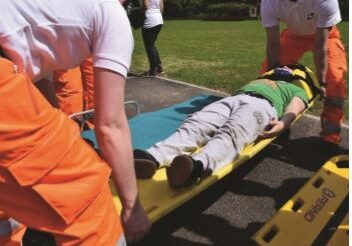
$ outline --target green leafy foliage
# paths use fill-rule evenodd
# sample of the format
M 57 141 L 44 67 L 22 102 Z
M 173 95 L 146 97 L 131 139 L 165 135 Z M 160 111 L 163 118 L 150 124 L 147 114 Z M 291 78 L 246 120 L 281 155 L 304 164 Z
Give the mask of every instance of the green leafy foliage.
M 250 5 L 248 4 L 244 3 L 228 2 L 230 3 L 226 3 L 212 4 L 208 5 L 206 9 L 206 14 L 203 19 L 212 20 L 239 20 L 248 19 L 249 17 L 249 11 Z

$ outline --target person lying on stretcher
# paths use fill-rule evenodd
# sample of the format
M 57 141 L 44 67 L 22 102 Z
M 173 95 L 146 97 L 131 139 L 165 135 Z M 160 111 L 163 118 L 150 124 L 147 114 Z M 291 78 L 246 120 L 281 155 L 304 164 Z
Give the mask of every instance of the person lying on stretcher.
M 135 149 L 134 153 L 136 174 L 138 179 L 148 179 L 152 177 L 158 168 L 167 167 L 166 171 L 169 185 L 174 188 L 189 186 L 200 181 L 200 178 L 204 177 L 232 162 L 238 156 L 245 146 L 259 138 L 271 138 L 286 130 L 300 113 L 304 111 L 312 97 L 311 92 L 319 90 L 314 83 L 305 83 L 306 90 L 296 85 L 295 80 L 297 76 L 292 72 L 309 69 L 300 65 L 293 65 L 293 70 L 286 66 L 277 68 L 268 72 L 263 76 L 250 82 L 237 91 L 233 96 L 226 97 L 207 106 L 188 117 L 176 131 L 166 139 L 157 143 L 147 150 Z M 302 79 L 316 81 L 313 74 L 303 73 L 308 78 L 300 78 L 302 84 Z

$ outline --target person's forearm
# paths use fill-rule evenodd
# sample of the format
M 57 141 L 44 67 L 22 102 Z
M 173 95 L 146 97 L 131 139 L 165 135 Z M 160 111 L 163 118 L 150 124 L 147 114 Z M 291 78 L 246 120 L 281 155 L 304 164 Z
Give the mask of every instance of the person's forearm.
M 112 176 L 124 209 L 131 209 L 137 201 L 137 187 L 134 171 L 132 149 L 129 127 L 124 107 L 124 92 L 125 78 L 119 74 L 100 68 L 94 68 L 95 96 L 95 127 L 98 143 L 104 160 L 109 164 L 112 169 Z
M 150 223 L 145 212 L 142 207 L 138 198 L 137 183 L 134 171 L 133 158 L 130 132 L 124 106 L 124 91 L 125 79 L 121 74 L 102 68 L 94 67 L 95 109 L 95 129 L 99 146 L 104 160 L 109 164 L 112 170 L 112 175 L 122 206 L 121 217 L 121 221 L 127 241 L 135 241 L 139 239 L 147 233 L 150 227 Z
M 313 55 L 314 53 L 314 60 L 316 68 L 316 75 L 319 82 L 325 82 L 325 80 L 327 69 L 327 40 L 329 32 L 328 29 L 318 29 L 315 41 Z
M 266 52 L 268 65 L 267 70 L 270 70 L 278 66 L 280 62 L 280 30 L 279 26 L 272 26 L 274 27 L 270 27 L 266 28 L 266 36 L 267 40 L 266 47 Z
M 278 43 L 268 43 L 267 46 L 267 55 L 268 65 L 267 70 L 270 70 L 278 66 L 279 65 L 280 49 L 280 44 Z
M 145 12 L 148 8 L 149 2 L 148 0 L 143 0 L 143 9 Z
M 132 209 L 138 199 L 138 195 L 135 175 L 133 167 L 133 156 L 132 152 L 130 134 L 126 118 L 126 123 L 119 125 L 102 125 L 98 123 L 96 126 L 96 132 L 99 145 L 104 159 L 112 168 L 112 177 L 113 179 L 124 209 Z
M 284 115 L 281 117 L 280 121 L 282 121 L 284 125 L 284 130 L 288 129 L 295 120 L 298 115 L 304 111 L 306 107 L 304 103 L 300 98 L 296 97 L 294 97 L 286 108 L 285 111 Z
M 163 0 L 160 0 L 160 10 L 162 14 L 164 10 L 164 5 Z
M 327 68 L 327 49 L 319 46 L 315 48 L 314 55 L 314 60 L 316 68 L 316 75 L 319 82 L 325 81 L 326 74 Z
M 282 116 L 283 117 L 279 120 L 283 122 L 283 131 L 289 128 L 294 121 L 296 119 L 297 115 L 291 112 L 287 112 Z

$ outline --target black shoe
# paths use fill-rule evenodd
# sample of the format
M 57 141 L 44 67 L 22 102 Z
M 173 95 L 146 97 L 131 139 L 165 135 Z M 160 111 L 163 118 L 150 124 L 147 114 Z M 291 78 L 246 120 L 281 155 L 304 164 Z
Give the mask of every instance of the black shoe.
M 158 71 L 156 72 L 163 73 L 164 72 L 163 69 L 162 65 L 160 64 L 158 64 L 156 70 Z
M 155 158 L 150 154 L 147 151 L 139 149 L 135 149 L 133 152 L 134 156 L 134 166 L 137 179 L 150 179 L 155 173 L 159 166 L 159 164 Z
M 191 186 L 191 185 L 199 183 L 200 179 L 203 174 L 203 165 L 201 161 L 197 161 L 193 159 L 187 155 L 179 155 L 174 158 L 170 165 L 166 170 L 169 185 L 173 188 L 177 188 Z
M 154 71 L 149 71 L 142 73 L 142 76 L 145 77 L 156 77 L 161 75 L 161 72 L 156 71 L 158 70 L 152 70 Z

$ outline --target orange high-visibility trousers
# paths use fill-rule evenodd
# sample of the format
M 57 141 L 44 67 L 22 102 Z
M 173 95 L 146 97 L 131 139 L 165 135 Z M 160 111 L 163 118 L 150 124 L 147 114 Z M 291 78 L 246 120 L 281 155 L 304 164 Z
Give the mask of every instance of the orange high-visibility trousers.
M 323 141 L 335 143 L 339 143 L 341 139 L 340 135 L 341 125 L 344 115 L 343 111 L 346 94 L 346 83 L 345 79 L 347 68 L 346 56 L 344 46 L 341 40 L 339 30 L 335 27 L 333 27 L 329 34 L 327 44 L 328 54 L 327 52 L 328 66 L 326 77 L 327 88 L 326 89 L 326 97 L 321 115 L 321 121 L 322 127 L 321 136 Z M 305 52 L 309 51 L 313 51 L 315 38 L 315 35 L 301 36 L 290 33 L 287 29 L 282 31 L 280 38 L 280 65 L 286 65 L 298 62 Z M 265 72 L 267 69 L 267 60 L 265 59 L 262 64 L 261 73 Z
M 77 66 L 76 68 L 65 70 L 55 70 L 53 73 L 53 83 L 56 91 L 56 95 L 58 99 L 59 106 L 62 111 L 68 115 L 79 112 L 83 111 L 83 98 L 82 100 L 83 94 L 81 72 Z
M 83 93 L 83 100 L 84 110 L 94 109 L 94 84 L 93 67 L 93 63 L 92 58 L 89 58 L 80 63 L 80 70 L 82 75 Z
M 84 110 L 94 109 L 94 84 L 93 65 L 92 58 L 89 58 L 81 62 L 80 66 L 72 69 L 64 70 L 58 70 L 54 71 L 53 76 L 53 81 L 57 96 L 60 109 L 68 115 L 75 113 L 80 112 Z M 89 128 L 94 128 L 94 124 L 93 120 L 87 120 L 87 124 Z
M 110 168 L 80 136 L 79 130 L 75 123 L 64 114 L 51 106 L 35 87 L 26 75 L 16 73 L 12 62 L 5 59 L 0 58 L 0 186 L 0 245 L 21 245 L 20 241 L 26 226 L 53 234 L 57 245 L 125 245 L 121 224 L 114 205 L 108 183 Z
M 83 109 L 86 110 L 94 109 L 94 82 L 93 67 L 93 63 L 92 58 L 89 58 L 80 63 L 80 69 L 82 77 L 83 93 Z M 91 129 L 94 129 L 94 123 L 93 119 L 88 119 L 86 122 L 88 127 Z

